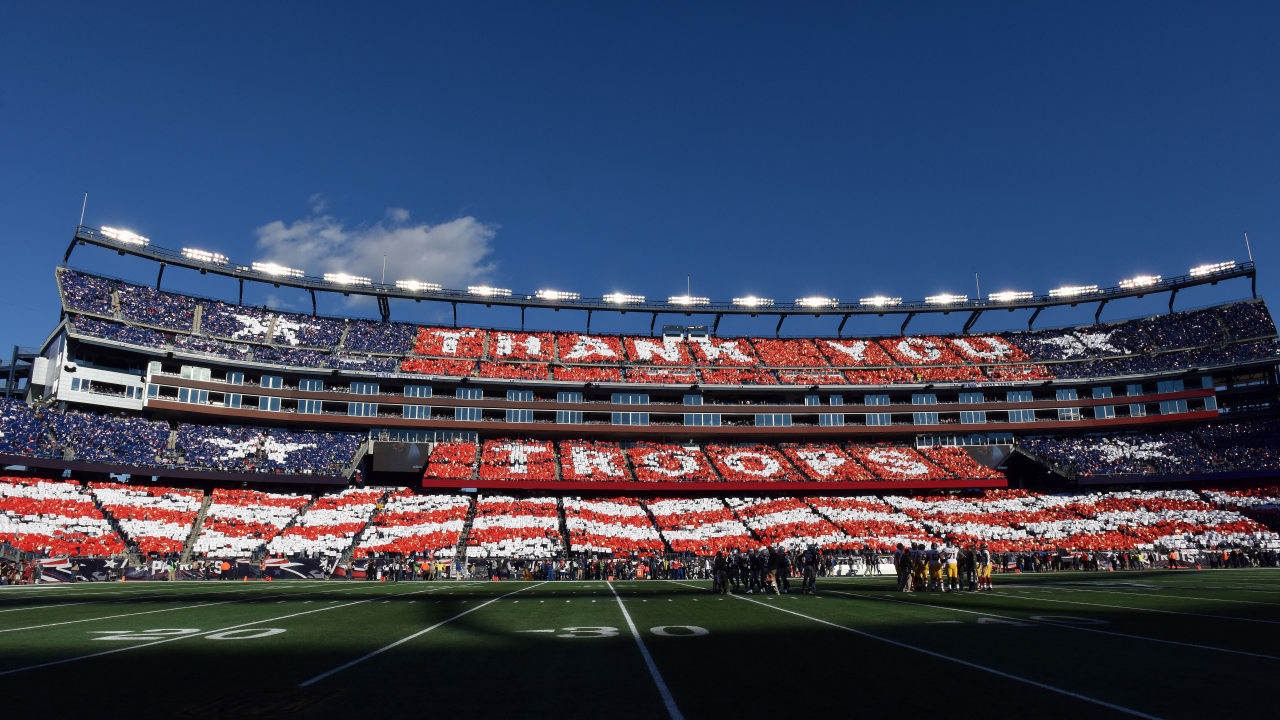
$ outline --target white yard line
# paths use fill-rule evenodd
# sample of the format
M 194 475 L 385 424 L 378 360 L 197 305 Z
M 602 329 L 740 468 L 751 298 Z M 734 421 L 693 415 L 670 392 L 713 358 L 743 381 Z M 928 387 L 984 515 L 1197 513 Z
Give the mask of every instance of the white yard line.
M 494 598 L 421 630 L 371 652 L 363 656 L 304 681 L 297 686 L 300 688 L 307 687 L 317 682 L 372 658 L 429 632 L 497 601 L 527 589 L 547 584 L 543 581 L 533 585 L 528 585 Z
M 992 596 L 1012 598 L 1038 602 L 1047 602 L 1071 604 L 1104 608 L 1121 609 L 1153 613 L 1182 615 L 1216 619 L 1232 621 L 1249 622 L 1269 624 L 1280 624 L 1280 621 L 1217 615 L 1161 609 L 1130 606 L 1122 606 L 1061 599 L 1035 597 L 1035 598 L 1013 594 L 995 592 L 983 594 Z
M 651 676 L 662 698 L 671 720 L 683 720 L 683 716 L 678 708 L 670 691 L 659 671 L 622 600 L 610 581 L 606 583 L 616 600 L 633 637 L 637 644 Z
M 1199 644 L 1105 630 L 1099 628 L 1020 617 L 1000 615 L 995 613 L 937 605 L 914 601 L 908 601 L 889 598 L 882 598 L 841 591 L 827 590 L 831 593 L 871 600 L 901 604 L 997 618 L 1006 620 L 1095 633 L 1138 640 L 1246 656 L 1264 659 L 1280 661 L 1280 657 L 1257 653 Z
M 125 617 L 162 613 L 187 609 L 208 607 L 241 601 L 239 598 L 214 602 L 205 601 L 196 604 L 177 607 L 135 612 L 58 622 L 14 628 L 0 629 L 0 633 L 5 633 L 37 629 Z M 278 593 L 264 596 L 264 598 L 275 597 L 281 597 L 290 593 Z M 243 591 L 229 591 L 233 592 L 245 592 Z
M 128 651 L 135 650 L 160 644 L 233 630 L 267 622 L 272 622 L 364 603 L 369 600 L 361 600 L 354 602 L 331 606 L 280 616 L 258 620 L 226 627 L 135 645 L 109 650 L 7 670 L 0 671 L 0 676 L 4 676 L 30 670 L 53 666 Z
M 1139 711 L 1017 675 L 979 664 L 880 636 L 861 630 L 758 601 L 738 595 L 733 595 L 735 599 L 756 604 L 770 609 L 806 619 L 888 644 L 1005 678 L 1134 716 L 1154 720 L 1159 720 L 1158 717 Z

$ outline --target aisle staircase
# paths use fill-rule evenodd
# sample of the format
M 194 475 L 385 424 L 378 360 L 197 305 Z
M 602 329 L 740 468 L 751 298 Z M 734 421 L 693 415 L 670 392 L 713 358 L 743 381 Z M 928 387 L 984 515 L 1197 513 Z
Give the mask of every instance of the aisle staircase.
M 321 495 L 317 494 L 309 501 L 299 508 L 299 510 L 290 521 L 280 528 L 276 535 L 282 534 L 286 530 L 294 526 L 314 505 L 320 499 Z M 252 562 L 256 563 L 266 558 L 266 548 L 269 541 L 263 543 L 260 547 L 253 552 L 250 558 Z
M 472 499 L 469 504 L 467 513 L 462 530 L 460 534 L 455 554 L 456 559 L 461 562 L 462 566 L 466 568 L 467 551 L 470 532 L 475 518 L 477 505 L 476 501 Z
M 190 563 L 195 543 L 203 529 L 203 523 L 207 516 L 208 511 L 212 503 L 212 492 L 207 490 L 203 497 L 201 505 L 191 531 L 184 545 L 181 561 L 181 563 Z
M 368 530 L 373 519 L 382 509 L 385 505 L 389 496 L 394 490 L 393 488 L 385 488 L 376 503 L 375 508 L 359 531 L 353 535 L 352 541 L 339 557 L 337 565 L 347 565 L 351 561 L 355 550 L 364 533 Z

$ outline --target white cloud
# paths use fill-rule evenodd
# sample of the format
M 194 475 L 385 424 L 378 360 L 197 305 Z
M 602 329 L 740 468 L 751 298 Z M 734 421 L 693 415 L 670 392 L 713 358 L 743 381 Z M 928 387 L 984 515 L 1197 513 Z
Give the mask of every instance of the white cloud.
M 328 208 L 328 198 L 323 193 L 317 192 L 311 194 L 307 200 L 312 210 L 313 214 L 321 214 Z
M 386 221 L 372 225 L 348 228 L 343 222 L 328 215 L 317 215 L 289 223 L 278 220 L 256 228 L 258 247 L 265 255 L 261 259 L 304 269 L 310 276 L 330 272 L 344 272 L 378 281 L 382 274 L 383 259 L 386 255 L 387 282 L 409 279 L 440 283 L 447 288 L 461 288 L 479 281 L 489 280 L 497 265 L 489 259 L 497 227 L 468 216 L 435 225 L 409 222 L 409 211 L 399 208 L 389 208 Z

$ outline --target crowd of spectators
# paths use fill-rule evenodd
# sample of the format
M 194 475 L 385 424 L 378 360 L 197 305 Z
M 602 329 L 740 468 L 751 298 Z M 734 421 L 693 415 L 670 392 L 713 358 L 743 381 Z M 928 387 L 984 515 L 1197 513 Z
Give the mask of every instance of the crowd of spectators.
M 352 352 L 400 355 L 405 355 L 409 353 L 417 336 L 418 328 L 414 325 L 399 323 L 386 323 L 363 320 L 354 320 L 349 323 L 347 332 L 342 344 L 345 349 Z
M 473 360 L 433 359 L 429 358 L 409 358 L 400 361 L 400 369 L 405 372 L 419 374 L 458 377 L 467 377 L 473 374 L 477 362 Z
M 271 554 L 289 557 L 297 556 L 337 558 L 352 546 L 357 535 L 365 528 L 384 493 L 381 489 L 348 488 L 339 492 L 322 495 L 291 524 L 267 543 L 266 550 Z
M 555 446 L 549 441 L 521 439 L 496 439 L 484 441 L 481 452 L 478 478 L 489 480 L 522 480 L 549 481 L 557 479 Z
M 432 478 L 456 480 L 471 479 L 476 472 L 478 447 L 476 443 L 463 441 L 448 441 L 434 444 L 425 472 L 425 478 Z
M 463 495 L 419 495 L 406 488 L 392 493 L 374 515 L 357 542 L 353 556 L 359 558 L 374 553 L 389 553 L 429 555 L 433 557 L 452 557 L 455 553 L 471 502 Z
M 562 479 L 572 481 L 632 482 L 632 474 L 628 471 L 626 455 L 617 443 L 589 441 L 559 441 L 559 458 Z
M 947 382 L 1008 382 L 1126 375 L 1167 371 L 1190 365 L 1219 365 L 1280 356 L 1276 342 L 1240 342 L 1274 335 L 1276 329 L 1263 303 L 1255 301 L 1079 328 L 966 336 L 913 336 L 885 339 L 658 338 L 432 327 L 306 316 L 193 298 L 65 270 L 59 274 L 67 309 L 173 330 L 173 335 L 143 327 L 81 317 L 74 321 L 80 333 L 153 349 L 167 347 L 235 359 L 253 358 L 271 364 L 382 373 L 395 371 L 452 377 L 543 379 L 583 382 L 833 385 Z M 214 338 L 278 344 L 254 348 Z M 630 368 L 631 363 L 672 368 L 668 371 Z M 190 335 L 197 307 L 200 311 L 199 335 Z M 569 363 L 568 367 L 521 364 L 528 361 Z M 475 363 L 484 359 L 513 363 Z
M 697 447 L 688 447 L 676 445 L 639 442 L 629 446 L 626 451 L 637 481 L 662 483 L 669 482 L 714 482 L 717 478 L 706 457 Z
M 506 557 L 544 558 L 560 556 L 564 549 L 560 529 L 559 509 L 556 499 L 551 497 L 533 497 L 519 498 L 501 495 L 481 495 L 477 497 L 474 519 L 467 540 L 467 559 L 499 558 Z
M 417 354 L 432 357 L 477 359 L 483 356 L 485 344 L 485 330 L 473 328 L 457 328 L 423 327 L 418 329 L 417 335 L 414 341 L 413 351 Z
M 33 553 L 40 556 L 102 556 L 124 553 L 124 544 L 89 494 L 77 482 L 16 477 L 0 477 L 0 541 L 19 551 Z
M 1209 430 L 1205 433 L 1178 431 L 1062 437 L 1031 437 L 1018 440 L 1021 447 L 1054 465 L 1081 475 L 1183 475 L 1222 472 L 1238 469 L 1274 469 L 1280 466 L 1258 467 L 1251 462 L 1266 463 L 1269 454 L 1244 451 L 1235 455 L 1228 449 L 1235 446 L 1247 446 L 1243 430 Z M 1238 468 L 1232 461 L 1233 454 L 1245 464 Z
M 965 362 L 951 349 L 942 337 L 925 335 L 894 338 L 880 341 L 880 343 L 896 361 L 904 365 L 911 366 L 942 365 L 961 365 Z
M 72 316 L 70 325 L 78 333 L 141 347 L 164 348 L 171 340 L 171 336 L 149 328 L 139 327 L 101 320 L 86 316 Z
M 664 542 L 640 502 L 633 498 L 617 497 L 584 500 L 576 497 L 565 497 L 563 501 L 563 509 L 569 540 L 569 549 L 574 552 L 599 553 L 617 557 L 640 555 L 664 554 Z
M 250 306 L 235 305 L 219 302 L 209 302 L 202 305 L 200 331 L 205 335 L 234 340 L 266 342 L 273 312 L 264 308 L 257 308 Z
M 311 349 L 302 349 L 261 345 L 253 347 L 253 359 L 260 362 L 279 365 L 314 368 L 328 368 L 333 366 L 332 357 L 329 353 Z
M 673 552 L 709 556 L 718 552 L 761 547 L 759 541 L 753 538 L 748 529 L 719 498 L 660 498 L 644 501 L 659 529 L 661 535 Z
M 283 313 L 276 314 L 272 334 L 271 342 L 294 347 L 299 346 L 326 349 L 330 349 L 338 345 L 347 326 L 347 321 L 330 318 Z
M 228 342 L 214 338 L 186 335 L 175 335 L 172 339 L 174 350 L 237 360 L 246 360 L 250 358 L 252 353 L 252 346 L 242 343 Z
M 805 480 L 804 475 L 793 466 L 781 452 L 774 448 L 766 445 L 732 446 L 709 444 L 703 448 L 721 477 L 728 482 L 796 482 Z
M 437 444 L 428 460 L 425 477 L 458 481 L 475 477 L 488 480 L 534 481 L 621 482 L 671 483 L 676 482 L 870 482 L 887 480 L 936 481 L 1003 478 L 1002 474 L 974 460 L 966 451 L 956 447 L 913 448 L 889 445 L 787 443 L 779 445 L 723 445 L 687 446 L 642 442 L 622 444 L 611 442 L 574 440 L 552 441 L 520 439 L 492 439 L 484 442 L 477 467 L 475 442 L 446 442 Z
M 624 356 L 620 338 L 612 336 L 599 336 L 571 333 L 558 333 L 556 337 L 559 360 L 565 363 L 618 364 L 622 362 Z
M 699 382 L 697 375 L 692 371 L 663 368 L 628 368 L 626 374 L 626 382 L 642 384 L 668 384 L 691 385 Z
M 177 428 L 175 451 L 181 458 L 183 467 L 236 472 L 257 472 L 299 474 L 340 475 L 345 471 L 362 441 L 362 436 L 355 433 L 290 431 L 275 429 L 213 425 L 197 425 L 182 423 Z
M 529 361 L 549 362 L 555 358 L 554 335 L 550 333 L 534 333 L 503 331 L 490 331 L 488 341 L 488 357 L 498 360 Z
M 1280 548 L 1280 537 L 1273 528 L 1280 508 L 1280 486 L 1241 489 L 1080 491 L 1051 494 L 1009 489 L 960 494 L 926 493 L 852 497 L 564 498 L 562 508 L 554 497 L 478 496 L 467 543 L 468 559 L 561 557 L 564 551 L 620 557 L 688 553 L 700 555 L 764 545 L 798 551 L 814 545 L 829 552 L 888 551 L 898 542 L 949 541 L 963 543 L 986 542 L 996 553 L 1198 549 L 1240 546 Z M 403 488 L 386 495 L 383 489 L 351 488 L 318 496 L 217 488 L 193 545 L 193 555 L 205 558 L 245 558 L 259 553 L 336 559 L 350 548 L 357 558 L 377 553 L 451 558 L 463 534 L 471 502 L 466 495 L 422 494 Z M 127 543 L 143 554 L 177 555 L 192 531 L 202 497 L 200 491 L 141 484 L 93 482 L 87 488 L 74 481 L 0 477 L 0 544 L 39 556 L 101 556 L 125 553 Z
M 248 557 L 260 550 L 284 528 L 295 520 L 301 510 L 313 498 L 307 494 L 273 493 L 254 490 L 215 488 L 212 493 L 211 503 L 193 547 L 193 553 L 198 556 L 218 558 L 233 558 Z
M 792 497 L 772 498 L 747 498 L 731 497 L 726 499 L 727 504 L 744 524 L 765 544 L 771 547 L 780 547 L 792 551 L 803 551 L 812 546 L 828 551 L 837 550 L 854 550 L 856 545 L 853 539 L 829 521 L 819 515 L 802 499 Z
M 33 412 L 42 424 L 45 441 L 38 449 L 36 456 L 82 461 L 141 466 L 156 466 L 165 464 L 163 458 L 170 432 L 168 423 L 131 416 L 68 410 L 64 411 L 48 408 L 36 408 Z
M 132 322 L 184 332 L 191 332 L 193 325 L 196 302 L 193 297 L 160 291 L 150 287 L 134 285 L 119 284 L 117 294 L 120 310 L 123 316 Z
M 174 555 L 181 553 L 191 532 L 203 500 L 203 493 L 197 490 L 162 486 L 129 484 L 110 482 L 89 482 L 89 492 L 106 515 L 114 520 L 128 541 L 142 554 Z
M 688 347 L 682 339 L 672 336 L 657 338 L 625 336 L 623 340 L 628 358 L 634 363 L 648 365 L 663 365 L 685 367 L 691 366 L 692 360 Z
M 548 380 L 549 368 L 548 364 L 507 362 L 480 362 L 478 371 L 474 374 L 478 377 L 531 380 Z
M 112 297 L 114 289 L 114 282 L 104 278 L 85 274 L 61 267 L 58 274 L 64 305 L 68 309 L 109 316 L 113 315 Z

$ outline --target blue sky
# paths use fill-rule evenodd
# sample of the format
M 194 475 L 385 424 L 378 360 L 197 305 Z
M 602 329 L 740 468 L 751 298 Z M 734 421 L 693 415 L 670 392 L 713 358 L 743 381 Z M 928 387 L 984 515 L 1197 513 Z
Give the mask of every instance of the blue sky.
M 1280 191 L 1280 55 L 1273 49 L 1280 8 L 1276 3 L 548 3 L 492 3 L 440 7 L 284 3 L 200 6 L 57 3 L 8 7 L 0 24 L 0 209 L 11 273 L 0 294 L 4 343 L 37 344 L 57 321 L 53 275 L 89 191 L 87 224 L 130 227 L 166 247 L 215 249 L 243 262 L 270 256 L 316 273 L 334 268 L 377 275 L 387 253 L 390 279 L 481 281 L 526 292 L 549 286 L 595 296 L 615 289 L 660 298 L 683 292 L 689 274 L 696 294 L 723 299 L 750 293 L 787 300 L 815 293 L 849 299 L 880 293 L 912 299 L 942 291 L 973 293 L 973 271 L 981 272 L 984 291 L 1114 282 L 1140 272 L 1176 275 L 1195 264 L 1245 256 L 1241 233 L 1248 230 L 1260 268 L 1259 294 L 1270 293 Z M 71 264 L 145 282 L 154 279 L 153 266 L 81 248 Z M 229 281 L 170 271 L 166 288 L 234 298 Z M 1182 308 L 1246 295 L 1246 281 L 1180 295 Z M 518 324 L 518 312 L 475 310 L 462 312 L 462 321 L 497 327 Z M 530 313 L 530 326 L 582 328 L 582 313 Z M 648 331 L 648 317 L 595 318 L 593 329 Z M 433 321 L 448 309 L 397 302 L 396 319 Z M 247 298 L 301 310 L 304 296 L 265 288 Z M 1157 311 L 1163 299 L 1116 303 L 1104 319 Z M 720 332 L 772 334 L 773 321 L 725 321 Z M 845 333 L 890 333 L 896 322 L 852 320 Z M 789 332 L 832 332 L 835 322 L 792 319 Z M 1093 312 L 1046 311 L 1039 324 L 1075 323 Z M 1023 325 L 1025 313 L 984 317 L 979 329 Z M 334 298 L 321 311 L 362 315 L 374 309 Z M 955 330 L 962 316 L 913 323 L 917 330 Z

